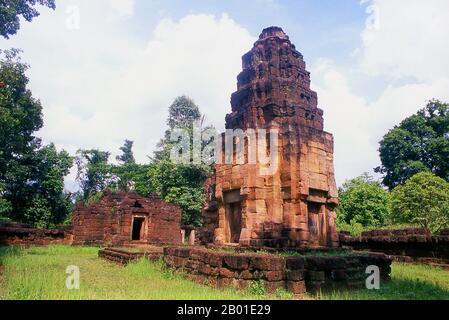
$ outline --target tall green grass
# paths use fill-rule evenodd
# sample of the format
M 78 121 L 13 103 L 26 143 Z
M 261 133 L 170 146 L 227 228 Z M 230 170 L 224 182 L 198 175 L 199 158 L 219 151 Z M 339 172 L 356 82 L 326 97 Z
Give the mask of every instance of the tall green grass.
M 430 300 L 449 300 L 449 272 L 433 266 L 408 264 L 392 263 L 391 281 L 382 284 L 379 290 L 366 290 L 355 292 L 338 292 L 330 294 L 325 294 L 320 297 L 321 299 L 338 300 Z
M 262 299 L 263 297 L 244 292 L 237 292 L 231 289 L 220 290 L 200 285 L 186 279 L 181 275 L 164 270 L 161 262 L 152 263 L 146 260 L 141 260 L 123 267 L 104 261 L 97 256 L 98 248 L 91 248 L 55 246 L 35 247 L 28 249 L 6 248 L 0 248 L 0 263 L 5 269 L 0 281 L 0 299 L 29 299 L 36 300 L 71 299 L 81 300 L 88 299 L 115 299 L 125 300 L 129 299 L 142 300 L 169 300 L 173 299 L 204 300 Z M 66 277 L 65 271 L 68 265 L 77 265 L 80 269 L 80 290 L 68 290 L 65 285 Z
M 268 296 L 257 291 L 239 292 L 231 289 L 220 290 L 201 285 L 185 279 L 183 275 L 165 270 L 160 262 L 155 263 L 142 260 L 124 267 L 110 263 L 98 258 L 98 248 L 59 246 L 33 247 L 28 249 L 12 248 L 0 248 L 0 299 L 50 300 L 57 299 L 74 299 L 79 300 L 92 299 L 125 300 L 130 299 L 147 300 L 183 299 L 188 300 L 197 299 L 201 300 L 258 299 L 289 299 L 293 297 L 282 292 L 274 296 Z M 368 300 L 391 299 L 449 299 L 449 272 L 430 266 L 399 264 L 392 264 L 392 281 L 382 285 L 381 290 L 375 291 L 342 292 L 317 296 L 307 296 L 311 299 L 357 299 Z M 67 290 L 65 283 L 67 275 L 65 271 L 68 265 L 77 265 L 80 269 L 80 290 Z

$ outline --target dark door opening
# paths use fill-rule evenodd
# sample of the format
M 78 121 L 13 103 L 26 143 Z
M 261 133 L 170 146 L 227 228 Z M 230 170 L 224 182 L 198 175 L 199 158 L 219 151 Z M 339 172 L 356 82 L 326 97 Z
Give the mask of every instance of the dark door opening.
M 143 218 L 135 218 L 133 219 L 132 236 L 132 240 L 134 241 L 138 241 L 142 239 L 143 231 L 143 227 L 145 219 Z

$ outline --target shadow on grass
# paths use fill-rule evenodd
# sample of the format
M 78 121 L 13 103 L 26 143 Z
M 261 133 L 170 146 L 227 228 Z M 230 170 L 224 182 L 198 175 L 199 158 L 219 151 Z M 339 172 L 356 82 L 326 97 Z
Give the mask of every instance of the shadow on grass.
M 0 246 L 0 266 L 4 265 L 5 259 L 8 257 L 21 255 L 23 251 L 23 249 L 18 247 L 2 246 Z

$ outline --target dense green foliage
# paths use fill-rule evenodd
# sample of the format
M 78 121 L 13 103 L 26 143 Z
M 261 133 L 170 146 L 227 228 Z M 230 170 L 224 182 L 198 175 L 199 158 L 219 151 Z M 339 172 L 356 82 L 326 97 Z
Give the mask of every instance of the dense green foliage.
M 20 17 L 24 18 L 26 21 L 30 22 L 35 17 L 39 16 L 39 12 L 35 8 L 37 4 L 45 6 L 55 10 L 55 0 L 0 0 L 0 35 L 8 39 L 12 35 L 16 34 L 20 27 Z
M 0 215 L 19 221 L 32 223 L 38 226 L 50 226 L 64 221 L 70 209 L 71 204 L 67 196 L 63 193 L 64 187 L 63 177 L 67 175 L 74 160 L 64 151 L 58 152 L 53 144 L 44 147 L 39 139 L 33 134 L 43 126 L 41 102 L 33 98 L 31 91 L 27 89 L 28 79 L 25 74 L 28 66 L 20 61 L 19 50 L 0 51 L 1 56 L 0 65 L 0 130 L 1 134 L 0 139 Z
M 390 197 L 388 192 L 382 188 L 380 184 L 367 174 L 345 182 L 339 190 L 340 204 L 337 210 L 339 222 L 348 224 L 356 228 L 358 224 L 364 227 L 380 227 L 385 225 L 390 214 Z
M 392 190 L 396 186 L 404 184 L 406 180 L 418 172 L 429 171 L 446 180 L 449 180 L 449 105 L 436 100 L 432 100 L 421 110 L 416 114 L 407 118 L 399 125 L 386 134 L 380 144 L 380 155 L 382 163 L 381 167 L 376 168 L 377 172 L 384 174 L 384 178 L 383 183 Z
M 159 196 L 165 200 L 176 204 L 180 206 L 182 210 L 182 223 L 189 225 L 201 225 L 201 211 L 205 201 L 203 185 L 207 177 L 212 172 L 209 166 L 201 164 L 176 164 L 171 161 L 170 156 L 175 142 L 171 141 L 171 137 L 174 130 L 180 129 L 185 131 L 190 137 L 190 153 L 189 161 L 193 156 L 193 126 L 197 125 L 201 126 L 203 117 L 197 105 L 189 98 L 185 96 L 179 96 L 172 104 L 169 108 L 169 115 L 167 121 L 168 128 L 164 137 L 158 145 L 158 149 L 154 154 L 154 164 L 151 168 L 149 174 L 152 187 Z M 204 129 L 214 130 L 211 126 Z
M 209 172 L 209 168 L 205 166 L 189 165 L 175 164 L 169 161 L 163 161 L 151 167 L 149 173 L 150 181 L 156 193 L 162 198 L 168 201 L 176 204 L 180 206 L 182 210 L 182 223 L 188 225 L 201 225 L 201 210 L 205 200 L 203 184 Z
M 127 164 L 135 164 L 136 161 L 135 160 L 134 155 L 132 150 L 134 142 L 129 140 L 125 140 L 125 142 L 123 146 L 119 149 L 122 151 L 122 154 L 116 157 L 116 160 L 122 163 Z
M 158 162 L 170 159 L 170 153 L 173 146 L 176 141 L 172 141 L 171 138 L 173 132 L 178 129 L 185 130 L 192 138 L 193 127 L 192 127 L 195 122 L 201 121 L 202 116 L 198 107 L 193 100 L 186 96 L 181 96 L 176 98 L 169 108 L 169 115 L 167 121 L 168 128 L 165 132 L 164 137 L 157 145 L 157 149 L 154 153 L 153 161 L 157 163 Z
M 90 150 L 80 150 L 77 152 L 76 163 L 78 171 L 77 175 L 77 179 L 80 185 L 84 199 L 87 200 L 96 193 L 101 192 L 105 189 L 112 183 L 112 179 L 110 167 L 108 160 L 110 156 L 110 152 L 101 151 L 97 149 L 92 149 Z
M 412 177 L 402 186 L 396 187 L 392 192 L 392 215 L 394 222 L 403 223 L 410 223 L 419 225 L 431 229 L 434 233 L 442 229 L 449 227 L 449 183 L 442 179 L 428 172 L 423 172 L 417 174 Z

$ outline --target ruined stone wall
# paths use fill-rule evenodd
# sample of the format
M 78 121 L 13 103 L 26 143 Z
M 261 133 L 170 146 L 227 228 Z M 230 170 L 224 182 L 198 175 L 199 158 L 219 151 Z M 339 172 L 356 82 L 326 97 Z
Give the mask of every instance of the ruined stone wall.
M 38 229 L 26 224 L 12 223 L 0 223 L 0 246 L 27 246 L 34 245 L 71 244 L 73 240 L 73 234 L 70 226 L 61 226 L 55 229 Z
M 132 193 L 114 193 L 106 191 L 103 197 L 96 203 L 86 205 L 79 203 L 73 212 L 74 244 L 101 244 L 120 245 L 132 242 L 132 231 L 133 219 L 137 218 L 144 219 L 142 235 L 140 242 L 157 243 L 177 244 L 181 243 L 181 230 L 180 226 L 181 218 L 181 213 L 180 208 L 155 197 L 148 198 L 144 198 Z
M 286 289 L 296 294 L 300 295 L 305 293 L 347 288 L 360 289 L 365 287 L 366 267 L 373 265 L 378 266 L 383 279 L 389 279 L 391 260 L 382 254 L 375 254 L 319 257 L 300 256 L 286 257 L 275 255 L 225 253 L 203 249 L 182 247 L 178 248 L 169 248 L 164 248 L 164 262 L 169 267 L 181 271 L 186 272 L 189 278 L 198 282 L 216 287 L 233 287 L 237 289 L 247 289 L 252 281 L 264 281 L 267 292 L 272 293 L 279 289 Z
M 243 145 L 244 157 L 240 160 L 235 153 L 230 162 L 226 157 L 225 138 L 223 142 L 221 163 L 215 166 L 215 177 L 214 200 L 216 204 L 214 234 L 214 243 L 221 244 L 235 242 L 245 246 L 301 247 L 315 246 L 338 247 L 338 236 L 334 226 L 335 214 L 334 208 L 338 201 L 333 162 L 333 136 L 323 130 L 323 111 L 317 107 L 318 103 L 317 94 L 310 89 L 310 76 L 302 56 L 280 28 L 273 27 L 264 30 L 252 50 L 243 57 L 243 70 L 238 77 L 238 90 L 231 97 L 232 112 L 226 116 L 226 129 L 242 130 L 244 137 L 233 138 L 234 150 Z M 236 191 L 240 197 L 241 223 L 241 231 L 237 242 L 231 232 L 228 212 L 230 201 L 225 198 L 233 197 Z M 266 136 L 259 133 L 259 128 L 278 132 L 277 149 Z M 267 166 L 260 162 L 260 156 L 271 156 L 276 153 L 278 161 Z M 256 145 L 258 148 L 257 163 L 251 163 L 250 159 L 251 151 Z M 214 222 L 211 216 L 212 211 L 209 207 L 205 212 L 208 221 Z M 252 130 L 256 135 L 248 133 Z M 271 167 L 275 170 L 267 171 Z
M 381 252 L 389 255 L 397 261 L 405 262 L 436 263 L 444 263 L 449 264 L 449 230 L 444 230 L 438 235 L 431 235 L 430 230 L 419 228 L 408 228 L 410 229 L 392 230 L 376 230 L 362 233 L 361 237 L 355 237 L 345 234 L 340 234 L 340 241 L 343 245 L 352 247 L 356 250 L 367 250 L 375 252 Z

